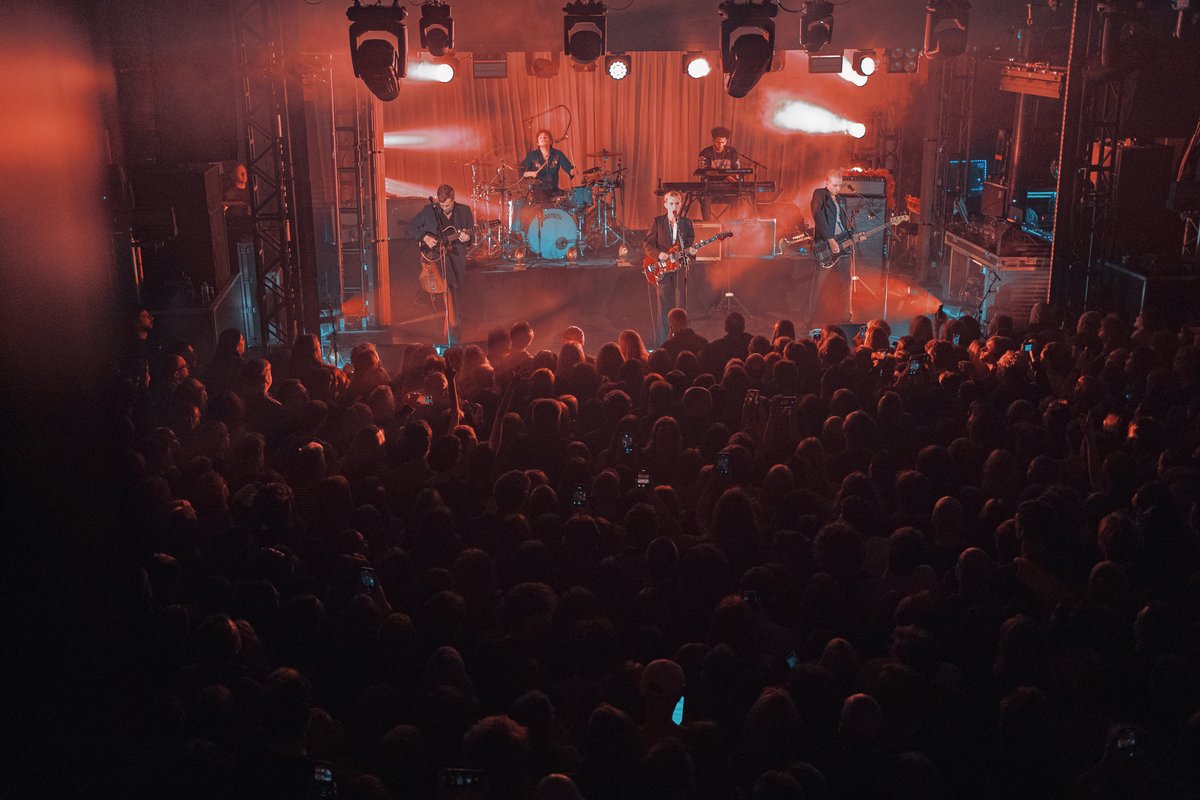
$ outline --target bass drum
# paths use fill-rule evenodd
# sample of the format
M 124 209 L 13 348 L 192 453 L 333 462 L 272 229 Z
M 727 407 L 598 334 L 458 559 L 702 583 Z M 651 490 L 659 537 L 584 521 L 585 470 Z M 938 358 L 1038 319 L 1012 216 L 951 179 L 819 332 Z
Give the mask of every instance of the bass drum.
M 577 221 L 574 215 L 562 209 L 556 208 L 546 208 L 531 218 L 525 232 L 526 239 L 531 250 L 546 259 L 562 259 L 566 257 L 568 249 L 576 244 L 578 234 Z

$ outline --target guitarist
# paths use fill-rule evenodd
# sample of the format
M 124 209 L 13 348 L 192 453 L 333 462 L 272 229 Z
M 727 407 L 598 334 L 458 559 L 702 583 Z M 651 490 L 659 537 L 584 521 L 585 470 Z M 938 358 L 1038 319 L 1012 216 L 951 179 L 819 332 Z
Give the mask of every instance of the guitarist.
M 845 233 L 849 228 L 850 219 L 845 206 L 844 199 L 840 197 L 843 183 L 840 169 L 832 169 L 825 174 L 825 186 L 814 191 L 810 206 L 815 227 L 814 240 L 825 240 L 835 256 L 843 250 L 836 237 Z M 850 304 L 851 298 L 849 272 L 840 268 L 820 269 L 813 265 L 816 272 L 812 293 L 810 297 L 809 320 L 812 327 L 831 321 L 814 317 L 812 302 L 815 296 L 819 308 L 831 273 L 837 273 L 835 280 L 844 291 L 840 301 L 837 322 L 850 321 L 851 311 Z
M 445 331 L 448 345 L 458 344 L 460 337 L 461 313 L 458 302 L 466 271 L 466 254 L 472 240 L 471 230 L 474 225 L 474 216 L 469 206 L 455 203 L 455 190 L 447 183 L 437 189 L 436 202 L 424 207 L 412 222 L 422 242 L 428 247 L 442 246 L 441 265 L 444 271 L 446 312 Z M 458 232 L 451 241 L 444 241 L 446 227 L 454 227 Z
M 697 253 L 693 245 L 695 238 L 694 228 L 691 220 L 682 215 L 683 197 L 678 191 L 669 191 L 664 196 L 665 214 L 657 216 L 648 231 L 644 241 L 644 251 L 647 258 L 666 262 L 673 247 L 677 247 L 676 252 L 685 252 L 689 258 Z M 657 288 L 657 297 L 651 296 L 651 307 L 655 346 L 659 346 L 668 339 L 669 332 L 667 316 L 671 309 L 678 307 L 686 309 L 686 296 L 687 264 L 680 269 L 664 273 L 660 278 Z M 683 272 L 682 286 L 678 286 L 679 272 Z

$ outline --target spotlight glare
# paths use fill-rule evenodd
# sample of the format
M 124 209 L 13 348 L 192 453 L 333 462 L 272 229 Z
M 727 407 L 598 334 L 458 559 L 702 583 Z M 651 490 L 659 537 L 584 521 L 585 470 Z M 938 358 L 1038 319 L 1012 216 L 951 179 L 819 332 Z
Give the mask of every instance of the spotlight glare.
M 851 60 L 843 55 L 842 60 L 842 68 L 839 74 L 842 79 L 855 85 L 860 87 L 865 85 L 869 79 L 864 75 L 854 70 Z
M 685 58 L 685 70 L 689 77 L 696 79 L 702 78 L 711 73 L 712 66 L 708 58 L 702 55 L 696 55 Z
M 816 134 L 844 134 L 859 138 L 865 137 L 866 129 L 865 125 L 844 118 L 824 108 L 799 100 L 792 100 L 784 103 L 777 109 L 771 118 L 771 123 L 780 130 L 791 132 L 802 132 Z
M 448 62 L 431 62 L 420 61 L 408 63 L 408 77 L 412 80 L 420 82 L 434 82 L 447 83 L 454 79 L 456 72 L 455 66 Z
M 854 70 L 860 74 L 869 77 L 877 70 L 877 59 L 875 50 L 859 50 L 854 53 L 853 64 Z
M 629 74 L 631 70 L 631 62 L 629 56 L 624 54 L 606 56 L 606 71 L 610 78 L 619 81 L 625 79 Z

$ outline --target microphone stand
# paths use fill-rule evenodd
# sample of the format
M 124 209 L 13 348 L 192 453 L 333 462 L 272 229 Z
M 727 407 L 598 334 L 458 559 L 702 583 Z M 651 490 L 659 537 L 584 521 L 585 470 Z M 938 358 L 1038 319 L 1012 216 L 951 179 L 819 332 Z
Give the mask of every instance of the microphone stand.
M 761 168 L 765 171 L 770 170 L 768 167 L 747 154 L 739 153 L 739 160 L 743 159 L 753 165 L 752 180 L 752 184 L 757 184 L 757 169 Z M 757 189 L 752 185 L 750 196 L 750 203 L 756 219 L 758 217 L 757 196 Z
M 439 241 L 440 251 L 437 261 L 439 266 L 444 287 L 444 331 L 446 339 L 446 350 L 450 347 L 451 320 L 450 316 L 452 299 L 449 286 L 447 265 L 448 251 L 450 244 L 446 235 L 446 229 L 449 225 L 449 218 L 445 216 L 434 198 L 430 197 L 430 203 L 434 215 L 436 227 L 436 235 Z

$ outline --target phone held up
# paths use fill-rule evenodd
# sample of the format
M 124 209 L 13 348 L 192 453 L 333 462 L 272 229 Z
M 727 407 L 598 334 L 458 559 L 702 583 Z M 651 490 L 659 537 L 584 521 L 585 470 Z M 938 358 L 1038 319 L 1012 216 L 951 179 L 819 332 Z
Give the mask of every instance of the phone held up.
M 375 570 L 371 567 L 361 567 L 359 573 L 359 582 L 362 592 L 369 594 L 375 590 L 377 586 L 377 578 Z
M 317 762 L 314 767 L 311 792 L 309 796 L 318 800 L 335 800 L 338 796 L 338 788 L 333 776 L 333 770 L 330 764 L 323 762 Z
M 572 508 L 579 509 L 586 505 L 588 493 L 586 487 L 581 484 L 575 486 L 572 494 L 571 503 Z
M 633 455 L 634 449 L 634 435 L 630 432 L 625 432 L 620 435 L 624 454 L 627 456 Z
M 438 797 L 444 800 L 472 800 L 488 797 L 489 789 L 486 773 L 482 770 L 461 768 L 443 768 L 439 774 L 438 787 Z
M 717 454 L 714 463 L 714 468 L 717 474 L 726 476 L 730 474 L 730 454 L 727 452 L 722 452 Z
M 646 470 L 640 470 L 637 476 L 637 486 L 640 488 L 648 488 L 650 485 L 650 473 Z

